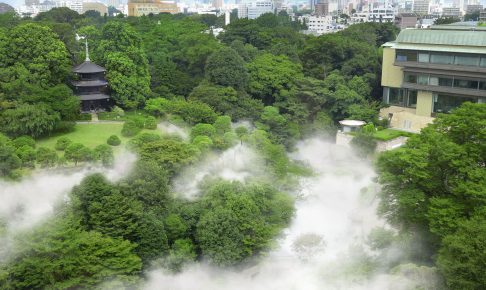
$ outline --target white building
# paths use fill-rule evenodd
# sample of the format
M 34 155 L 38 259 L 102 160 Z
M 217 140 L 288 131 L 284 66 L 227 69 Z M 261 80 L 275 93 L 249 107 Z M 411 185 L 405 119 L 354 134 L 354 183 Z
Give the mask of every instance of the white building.
M 255 19 L 262 15 L 262 14 L 269 13 L 274 13 L 275 9 L 273 1 L 265 1 L 261 0 L 263 1 L 258 1 L 246 3 L 243 3 L 239 4 L 238 9 L 238 17 L 241 18 Z
M 319 35 L 331 32 L 334 32 L 335 28 L 335 26 L 333 22 L 332 16 L 328 15 L 329 16 L 316 16 L 306 15 L 299 18 L 300 22 L 305 20 L 305 22 L 308 28 L 308 32 L 312 34 Z
M 382 23 L 389 22 L 394 22 L 394 20 L 396 13 L 393 9 L 389 8 L 375 8 L 369 13 L 368 17 L 368 21 L 373 22 L 384 22 Z

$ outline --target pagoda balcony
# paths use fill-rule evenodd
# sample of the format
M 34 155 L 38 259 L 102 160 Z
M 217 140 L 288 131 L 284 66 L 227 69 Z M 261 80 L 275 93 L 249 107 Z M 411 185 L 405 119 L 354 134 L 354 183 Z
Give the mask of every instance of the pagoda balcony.
M 107 81 L 98 79 L 96 80 L 87 80 L 73 81 L 72 84 L 76 87 L 100 87 L 108 85 Z

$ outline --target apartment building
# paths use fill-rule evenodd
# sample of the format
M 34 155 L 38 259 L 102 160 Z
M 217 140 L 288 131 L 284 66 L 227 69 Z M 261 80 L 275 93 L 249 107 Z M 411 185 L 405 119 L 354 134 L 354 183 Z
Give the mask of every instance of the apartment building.
M 177 8 L 177 3 L 171 1 L 149 0 L 129 0 L 127 6 L 128 4 L 128 16 L 139 16 L 151 14 L 168 13 L 175 14 L 180 12 L 178 6 Z
M 382 109 L 379 114 L 384 118 L 389 118 L 391 127 L 406 130 L 417 132 L 431 122 L 437 113 L 448 113 L 465 102 L 486 103 L 486 28 L 480 27 L 442 25 L 444 26 L 433 26 L 427 29 L 410 29 L 402 30 L 394 42 L 389 42 L 383 45 L 383 66 L 382 73 L 383 101 L 390 106 Z

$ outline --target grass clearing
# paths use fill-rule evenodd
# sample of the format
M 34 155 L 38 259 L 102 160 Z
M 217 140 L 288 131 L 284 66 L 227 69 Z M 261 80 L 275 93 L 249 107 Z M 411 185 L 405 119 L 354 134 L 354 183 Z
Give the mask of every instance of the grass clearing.
M 387 128 L 388 129 L 381 130 L 374 133 L 373 137 L 378 140 L 383 141 L 388 141 L 401 136 L 408 137 L 412 136 L 414 134 L 413 133 Z
M 116 135 L 121 139 L 121 143 L 118 147 L 123 147 L 130 138 L 125 137 L 120 134 L 124 123 L 82 123 L 80 124 L 76 124 L 73 131 L 66 133 L 58 134 L 38 140 L 36 145 L 39 147 L 47 147 L 55 150 L 55 144 L 60 137 L 66 137 L 75 143 L 80 143 L 90 148 L 94 148 L 99 145 L 106 144 L 108 138 L 112 135 Z M 145 132 L 154 133 L 160 133 L 156 130 L 149 130 L 143 129 L 141 133 Z

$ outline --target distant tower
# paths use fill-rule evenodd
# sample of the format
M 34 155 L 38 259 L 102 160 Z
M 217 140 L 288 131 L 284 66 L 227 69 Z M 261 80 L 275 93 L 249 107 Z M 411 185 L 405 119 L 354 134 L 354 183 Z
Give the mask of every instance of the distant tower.
M 25 6 L 31 7 L 29 6 L 39 5 L 40 3 L 40 1 L 38 0 L 25 0 Z
M 230 23 L 230 11 L 225 11 L 225 26 L 229 25 Z
M 83 63 L 73 68 L 73 71 L 77 77 L 72 83 L 75 93 L 79 98 L 81 102 L 81 111 L 85 112 L 92 111 L 104 111 L 109 109 L 112 105 L 110 96 L 107 94 L 108 88 L 108 84 L 105 78 L 106 69 L 90 61 L 87 39 L 85 38 L 86 59 Z
M 212 6 L 217 9 L 221 9 L 223 6 L 223 0 L 213 0 L 212 2 Z

